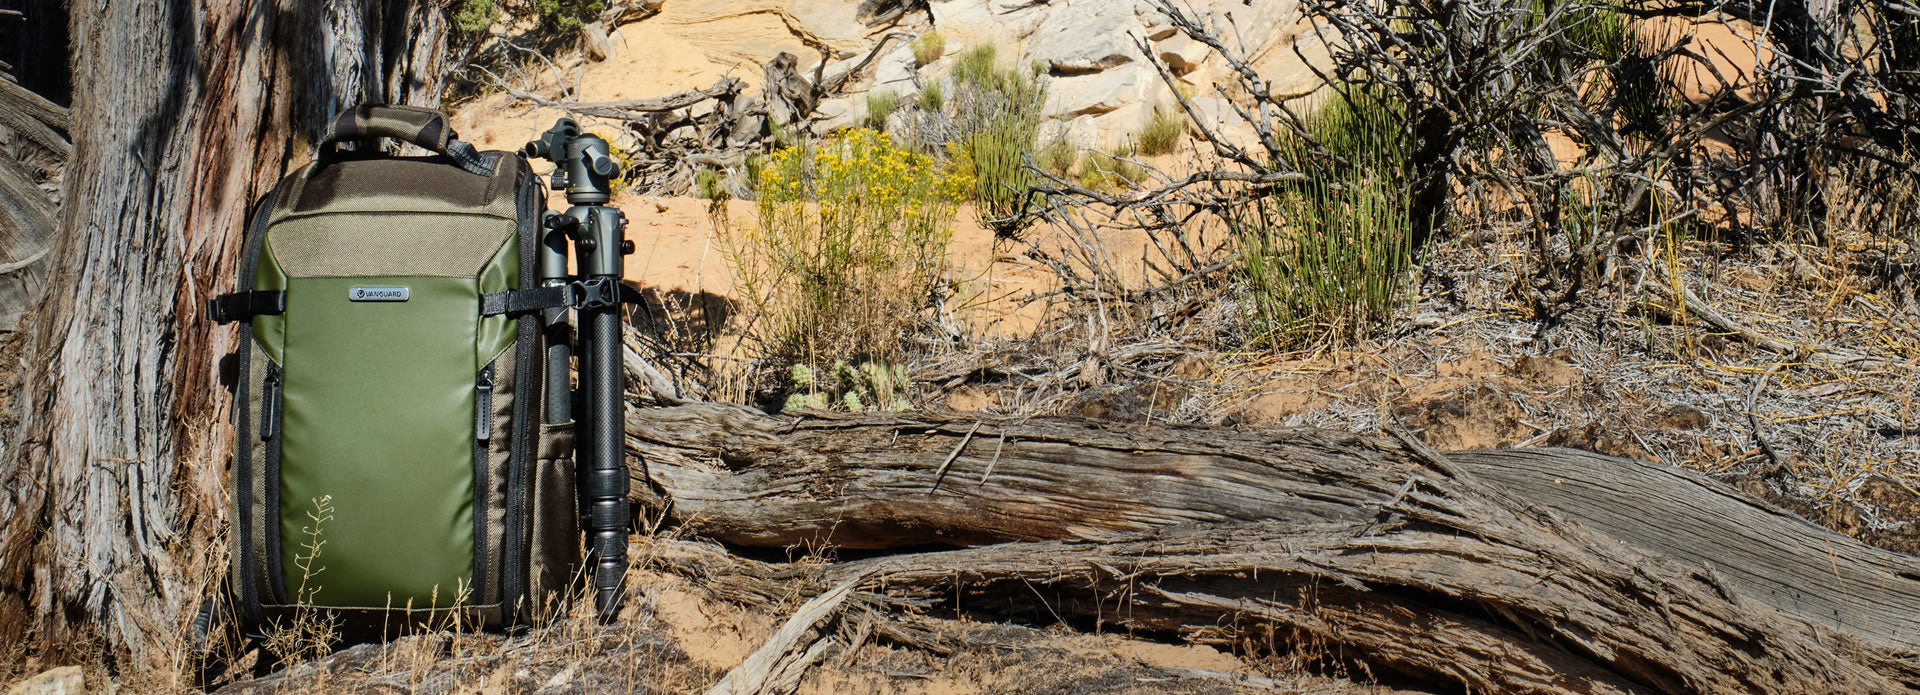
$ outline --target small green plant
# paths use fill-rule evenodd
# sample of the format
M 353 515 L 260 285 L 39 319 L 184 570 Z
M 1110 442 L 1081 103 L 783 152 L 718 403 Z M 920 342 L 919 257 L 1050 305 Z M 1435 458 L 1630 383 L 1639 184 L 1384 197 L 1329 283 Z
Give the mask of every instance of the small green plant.
M 462 0 L 454 13 L 454 26 L 460 33 L 470 35 L 485 32 L 494 24 L 498 17 L 498 12 L 493 0 Z
M 732 197 L 719 171 L 710 167 L 702 167 L 696 171 L 694 179 L 694 191 L 696 196 L 711 203 L 724 202 Z
M 1130 146 L 1120 146 L 1104 152 L 1093 153 L 1083 159 L 1078 178 L 1083 186 L 1096 190 L 1111 191 L 1127 189 L 1137 185 L 1145 179 L 1144 167 L 1133 161 L 1134 151 Z
M 971 46 L 956 57 L 952 70 L 952 75 L 956 83 L 969 84 L 982 84 L 994 81 L 998 73 L 997 64 L 998 54 L 996 45 L 991 43 L 983 43 Z
M 796 364 L 789 369 L 789 378 L 795 390 L 785 401 L 785 409 L 840 410 L 851 412 L 912 410 L 912 406 L 906 397 L 911 388 L 910 377 L 904 365 L 889 365 L 881 361 L 861 360 L 852 363 L 842 360 L 834 362 L 830 370 L 831 380 L 821 380 L 812 367 Z
M 815 145 L 780 150 L 768 155 L 755 184 L 759 214 L 751 227 L 728 229 L 727 252 L 744 295 L 757 311 L 756 336 L 768 357 L 817 367 L 836 356 L 867 355 L 876 360 L 897 359 L 906 336 L 945 286 L 952 217 L 970 182 L 930 157 L 896 146 L 885 134 L 858 128 Z
M 963 167 L 972 174 L 974 185 L 973 197 L 980 217 L 999 234 L 1012 235 L 1028 222 L 1024 217 L 1036 178 L 1025 162 L 1035 149 L 1048 90 L 1038 70 L 997 69 L 997 49 L 991 44 L 980 44 L 965 51 L 955 60 L 952 119 L 958 136 L 949 146 L 949 156 L 964 161 Z
M 1140 152 L 1147 155 L 1162 155 L 1171 153 L 1176 149 L 1185 130 L 1185 120 L 1179 115 L 1166 107 L 1156 107 L 1149 119 L 1136 136 Z
M 336 619 L 315 608 L 315 598 L 322 586 L 315 579 L 325 571 L 319 560 L 326 541 L 323 535 L 323 527 L 334 519 L 334 511 L 330 494 L 311 500 L 312 509 L 308 510 L 309 524 L 301 529 L 300 549 L 295 552 L 293 563 L 300 574 L 294 595 L 295 610 L 287 622 L 274 624 L 267 632 L 265 647 L 288 664 L 302 663 L 326 656 L 338 636 Z
M 1080 159 L 1078 150 L 1064 137 L 1057 137 L 1047 142 L 1035 155 L 1035 163 L 1044 170 L 1056 176 L 1063 178 L 1071 176 Z
M 944 91 L 939 82 L 935 82 L 926 86 L 919 95 L 919 105 L 922 110 L 931 113 L 943 111 L 946 102 Z
M 888 118 L 902 105 L 902 97 L 897 93 L 890 91 L 869 93 L 866 100 L 867 112 L 863 123 L 867 129 L 878 131 L 885 131 Z
M 544 28 L 566 31 L 573 31 L 581 28 L 585 20 L 593 18 L 607 7 L 602 0 L 533 0 L 532 8 Z
M 917 65 L 922 66 L 930 65 L 945 55 L 945 37 L 935 29 L 915 40 L 910 46 Z
M 1405 165 L 1411 153 L 1403 108 L 1359 89 L 1332 97 L 1304 119 L 1306 136 L 1283 139 L 1287 161 L 1309 163 L 1313 173 L 1305 183 L 1269 197 L 1243 199 L 1232 207 L 1232 230 L 1241 247 L 1239 274 L 1246 284 L 1256 340 L 1283 346 L 1356 340 L 1389 316 L 1398 303 L 1416 252 L 1411 246 L 1411 201 Z

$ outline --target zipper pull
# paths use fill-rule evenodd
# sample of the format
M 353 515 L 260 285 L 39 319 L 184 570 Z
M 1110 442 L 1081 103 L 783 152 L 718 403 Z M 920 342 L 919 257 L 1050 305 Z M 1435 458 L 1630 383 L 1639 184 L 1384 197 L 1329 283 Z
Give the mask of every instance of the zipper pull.
M 490 364 L 479 372 L 476 379 L 475 424 L 476 440 L 489 440 L 491 436 L 492 405 L 491 400 L 493 387 L 494 369 Z
M 263 388 L 260 422 L 260 437 L 262 441 L 272 440 L 275 435 L 279 421 L 280 394 L 282 382 L 282 373 L 278 366 L 269 362 L 262 384 Z

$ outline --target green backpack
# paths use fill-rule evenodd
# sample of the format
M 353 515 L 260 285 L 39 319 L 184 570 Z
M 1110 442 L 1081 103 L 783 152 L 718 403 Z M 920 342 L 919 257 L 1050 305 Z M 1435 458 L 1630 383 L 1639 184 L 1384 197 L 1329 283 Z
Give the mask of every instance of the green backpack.
M 554 609 L 576 581 L 582 553 L 572 424 L 543 424 L 544 362 L 540 314 L 503 300 L 537 289 L 536 258 L 546 206 L 543 182 L 520 154 L 476 151 L 456 138 L 441 112 L 411 107 L 362 106 L 338 118 L 314 162 L 282 180 L 255 208 L 235 291 L 207 302 L 210 320 L 239 323 L 236 456 L 232 470 L 231 609 L 244 633 L 259 636 L 305 611 L 322 611 L 346 634 L 388 635 L 419 625 L 518 626 Z M 337 151 L 336 143 L 402 140 L 436 153 L 426 158 Z

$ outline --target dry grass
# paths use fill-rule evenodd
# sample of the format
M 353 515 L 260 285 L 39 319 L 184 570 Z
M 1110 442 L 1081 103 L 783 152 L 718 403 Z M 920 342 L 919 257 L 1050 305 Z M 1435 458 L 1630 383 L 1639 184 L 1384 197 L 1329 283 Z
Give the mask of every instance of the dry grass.
M 1184 115 L 1164 106 L 1158 106 L 1153 111 L 1148 121 L 1134 137 L 1141 154 L 1155 156 L 1169 154 L 1175 151 L 1186 131 L 1186 123 Z
M 922 66 L 930 65 L 945 55 L 946 44 L 945 38 L 939 31 L 935 30 L 921 36 L 910 45 L 917 65 Z

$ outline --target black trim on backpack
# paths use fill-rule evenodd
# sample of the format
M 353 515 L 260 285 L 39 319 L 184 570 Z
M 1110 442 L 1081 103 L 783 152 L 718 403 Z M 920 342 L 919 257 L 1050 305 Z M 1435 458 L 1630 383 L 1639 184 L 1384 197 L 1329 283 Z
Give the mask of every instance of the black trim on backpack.
M 529 624 L 529 574 L 531 563 L 531 535 L 529 531 L 535 504 L 528 493 L 528 479 L 539 412 L 533 405 L 544 401 L 535 391 L 535 376 L 545 355 L 539 343 L 540 314 L 522 314 L 517 319 L 515 393 L 508 471 L 507 501 L 509 512 L 503 525 L 504 542 L 502 549 L 504 566 L 501 595 L 503 624 L 511 628 Z M 536 262 L 541 232 L 540 214 L 544 209 L 543 183 L 523 157 L 514 156 L 518 169 L 516 181 L 522 193 L 518 214 L 521 261 L 519 292 L 539 287 Z
M 251 527 L 250 520 L 255 501 L 251 499 L 251 486 L 243 483 L 234 485 L 236 514 L 233 522 L 237 527 L 237 552 L 232 553 L 240 619 L 244 622 L 243 632 L 251 632 L 263 626 L 265 621 L 258 589 L 259 583 L 258 571 L 261 558 L 252 557 Z M 236 392 L 237 430 L 233 481 L 251 480 L 253 437 L 250 408 L 250 367 L 254 340 L 251 321 L 241 322 L 238 360 L 242 370 Z M 268 192 L 255 207 L 246 242 L 245 254 L 241 260 L 239 292 L 253 292 L 256 285 L 259 255 L 266 234 L 267 224 L 279 194 L 278 188 Z

